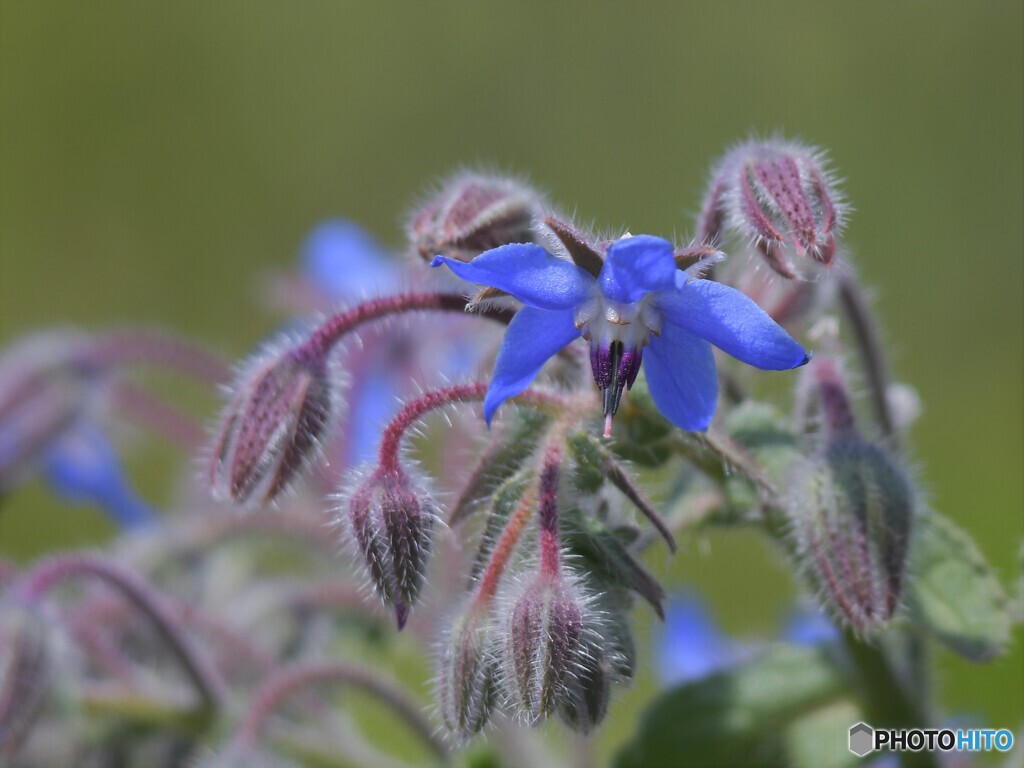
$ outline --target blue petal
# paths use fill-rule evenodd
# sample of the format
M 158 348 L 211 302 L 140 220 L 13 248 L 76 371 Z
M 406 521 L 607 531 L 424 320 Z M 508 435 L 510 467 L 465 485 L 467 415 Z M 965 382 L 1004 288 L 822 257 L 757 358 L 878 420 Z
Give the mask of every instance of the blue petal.
M 809 606 L 797 605 L 787 618 L 780 636 L 789 643 L 806 646 L 814 646 L 826 644 L 837 640 L 839 635 L 834 625 L 818 610 Z
M 717 399 L 717 375 L 710 345 L 705 341 L 679 328 L 665 324 L 660 336 L 654 336 L 644 351 L 643 366 L 649 391 L 656 407 L 673 424 L 687 431 L 701 431 L 707 428 L 714 413 Z
M 696 279 L 684 283 L 678 290 L 665 292 L 659 295 L 658 304 L 666 321 L 708 341 L 742 362 L 766 370 L 787 370 L 809 362 L 810 355 L 780 326 L 752 300 L 739 291 L 711 280 Z
M 396 412 L 399 393 L 397 377 L 385 361 L 377 361 L 377 365 L 357 376 L 349 393 L 349 414 L 344 434 L 346 466 L 354 466 L 374 459 L 379 448 L 382 432 L 390 417 Z
M 355 223 L 342 219 L 324 221 L 309 232 L 302 250 L 303 273 L 310 282 L 334 301 L 350 301 L 368 294 L 385 292 L 393 287 L 397 280 L 394 261 L 372 235 Z
M 663 633 L 660 640 L 659 661 L 662 682 L 669 685 L 676 685 L 698 680 L 732 663 L 737 655 L 734 642 L 720 631 L 704 602 L 695 595 L 689 594 L 670 600 L 667 606 Z
M 674 250 L 672 244 L 662 238 L 646 235 L 640 235 L 616 241 L 608 249 L 606 259 L 598 278 L 602 293 L 611 300 L 621 303 L 631 303 L 639 300 L 648 292 L 672 290 L 675 285 L 676 266 L 673 256 Z
M 550 310 L 563 310 L 573 308 L 586 300 L 595 280 L 591 275 L 571 262 L 554 257 L 536 244 L 509 244 L 485 252 L 467 263 L 440 256 L 435 257 L 430 266 L 437 267 L 445 264 L 459 277 L 470 282 L 497 288 L 510 294 L 529 307 Z
M 55 443 L 45 456 L 42 469 L 45 479 L 53 491 L 72 503 L 98 506 L 116 523 L 124 528 L 135 528 L 150 523 L 154 517 L 150 508 L 136 496 L 124 474 L 115 451 L 101 431 L 94 426 L 86 425 L 68 434 Z
M 548 359 L 579 336 L 580 332 L 574 325 L 572 310 L 550 311 L 525 307 L 516 314 L 506 331 L 502 345 L 498 353 L 493 374 L 484 402 L 484 416 L 489 425 L 495 411 L 504 400 L 521 392 L 525 389 Z

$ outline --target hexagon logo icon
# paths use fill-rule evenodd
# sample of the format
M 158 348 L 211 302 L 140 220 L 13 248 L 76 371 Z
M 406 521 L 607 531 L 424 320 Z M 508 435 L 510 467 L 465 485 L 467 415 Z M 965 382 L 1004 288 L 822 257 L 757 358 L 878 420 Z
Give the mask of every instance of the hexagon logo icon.
M 863 722 L 859 722 L 850 728 L 849 733 L 849 751 L 861 758 L 862 757 L 873 751 L 873 728 Z

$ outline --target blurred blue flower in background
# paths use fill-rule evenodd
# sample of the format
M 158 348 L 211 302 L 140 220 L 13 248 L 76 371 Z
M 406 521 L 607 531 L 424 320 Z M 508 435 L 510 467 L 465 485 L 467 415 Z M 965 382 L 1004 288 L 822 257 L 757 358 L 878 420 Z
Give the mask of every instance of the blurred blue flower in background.
M 672 598 L 667 605 L 663 632 L 656 639 L 656 653 L 661 681 L 666 686 L 674 686 L 696 681 L 746 660 L 757 654 L 766 645 L 764 640 L 738 640 L 727 635 L 719 627 L 703 599 L 691 592 L 686 592 Z M 791 609 L 780 630 L 778 639 L 792 644 L 810 646 L 827 644 L 838 638 L 837 631 L 823 615 L 812 607 L 799 603 Z
M 104 512 L 111 521 L 126 529 L 138 528 L 147 525 L 155 519 L 154 511 L 139 498 L 129 482 L 113 446 L 97 425 L 90 422 L 84 422 L 59 438 L 42 456 L 41 474 L 52 491 L 70 503 L 82 506 L 95 506 Z

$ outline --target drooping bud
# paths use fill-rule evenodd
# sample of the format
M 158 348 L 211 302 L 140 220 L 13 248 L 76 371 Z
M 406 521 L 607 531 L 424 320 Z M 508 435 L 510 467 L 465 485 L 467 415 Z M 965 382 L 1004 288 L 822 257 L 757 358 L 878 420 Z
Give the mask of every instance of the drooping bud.
M 410 241 L 422 258 L 428 262 L 439 254 L 467 263 L 484 251 L 506 244 L 532 241 L 532 222 L 541 209 L 542 197 L 538 192 L 515 180 L 475 173 L 460 173 L 443 183 L 438 192 L 430 197 L 412 213 L 406 230 Z
M 467 740 L 480 731 L 489 720 L 495 703 L 497 667 L 494 652 L 493 628 L 484 606 L 473 605 L 456 619 L 443 641 L 437 683 L 438 704 L 445 726 L 454 737 L 462 741 Z
M 552 577 L 539 576 L 531 580 L 512 603 L 504 619 L 505 639 L 502 650 L 502 683 L 511 704 L 522 718 L 533 725 L 552 712 L 558 700 L 564 700 L 585 652 L 583 606 L 574 585 L 560 576 Z
M 33 725 L 50 690 L 53 679 L 52 654 L 48 637 L 48 627 L 39 610 L 12 597 L 0 601 L 0 762 L 6 765 L 8 760 L 14 758 Z
M 556 710 L 561 719 L 573 730 L 586 734 L 591 732 L 603 719 L 607 711 L 611 683 L 616 679 L 614 662 L 610 657 L 609 651 L 600 641 L 600 635 L 593 638 L 585 638 L 583 646 L 577 655 L 577 666 L 565 689 L 565 695 L 556 700 Z
M 0 490 L 11 485 L 25 472 L 33 467 L 49 446 L 75 424 L 93 399 L 96 372 L 86 365 L 80 352 L 85 349 L 86 339 L 74 333 L 53 332 L 31 336 L 11 348 L 0 360 Z
M 431 548 L 431 538 L 437 513 L 436 506 L 430 495 L 403 468 L 380 466 L 350 493 L 340 495 L 339 520 L 346 528 L 346 535 L 356 546 L 375 590 L 384 604 L 394 607 L 398 629 L 403 628 L 413 605 L 418 601 L 425 579 Z
M 882 447 L 865 441 L 854 432 L 844 432 L 829 442 L 794 473 L 788 507 L 799 561 L 827 609 L 860 634 L 870 634 L 885 625 L 898 609 L 914 515 L 914 490 L 903 469 Z
M 233 384 L 233 395 L 221 418 L 219 432 L 211 454 L 210 479 L 215 497 L 239 504 L 265 504 L 272 501 L 301 475 L 320 449 L 330 426 L 341 408 L 340 375 L 328 361 L 327 355 L 312 351 L 310 346 L 271 346 L 251 359 Z
M 747 142 L 728 152 L 718 164 L 703 205 L 698 227 L 700 240 L 711 243 L 727 232 L 742 241 L 753 242 L 769 266 L 785 278 L 813 279 L 820 270 L 833 262 L 837 247 L 836 237 L 843 224 L 844 206 L 826 167 L 823 153 L 794 142 L 772 140 L 763 142 Z

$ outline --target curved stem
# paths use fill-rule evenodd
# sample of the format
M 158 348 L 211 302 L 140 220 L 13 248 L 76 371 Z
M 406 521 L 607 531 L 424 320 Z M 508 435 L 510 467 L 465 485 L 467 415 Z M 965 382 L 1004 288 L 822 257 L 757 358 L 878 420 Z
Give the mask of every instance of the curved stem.
M 404 692 L 391 682 L 359 666 L 342 662 L 301 662 L 284 668 L 270 678 L 258 691 L 236 734 L 236 741 L 244 747 L 255 747 L 266 729 L 269 719 L 284 700 L 307 686 L 329 682 L 345 684 L 358 688 L 378 698 L 400 716 L 430 749 L 441 759 L 447 759 L 447 748 L 433 735 L 433 729 L 420 712 L 418 705 L 409 699 Z
M 386 470 L 397 470 L 400 445 L 402 438 L 409 427 L 429 412 L 459 402 L 482 401 L 488 389 L 488 384 L 481 382 L 471 382 L 441 388 L 427 392 L 406 404 L 388 423 L 382 434 L 378 458 L 379 465 Z M 569 403 L 568 398 L 551 392 L 528 389 L 510 399 L 517 404 L 527 404 L 538 408 L 555 409 L 563 408 Z
M 407 312 L 428 310 L 465 313 L 467 304 L 466 298 L 459 294 L 433 292 L 425 293 L 410 292 L 368 300 L 330 317 L 316 329 L 303 347 L 296 354 L 309 354 L 315 357 L 322 356 L 344 336 L 364 324 L 391 315 Z M 475 313 L 504 323 L 510 322 L 512 313 L 504 310 L 482 308 Z
M 40 601 L 48 591 L 65 580 L 82 575 L 98 578 L 117 590 L 148 618 L 198 693 L 206 709 L 212 710 L 216 708 L 220 699 L 221 684 L 212 668 L 178 629 L 171 614 L 158 591 L 136 575 L 100 558 L 87 555 L 61 555 L 42 562 L 31 570 L 15 589 L 30 602 Z
M 80 359 L 82 364 L 103 369 L 108 366 L 139 363 L 167 367 L 211 384 L 222 384 L 229 380 L 231 375 L 230 367 L 219 356 L 208 350 L 176 336 L 157 331 L 135 330 L 117 330 L 99 334 L 87 346 Z
M 837 270 L 840 302 L 851 324 L 871 393 L 877 420 L 887 437 L 895 440 L 896 432 L 887 394 L 889 382 L 886 361 L 881 345 L 877 325 L 869 309 L 866 298 L 855 277 L 847 271 Z

